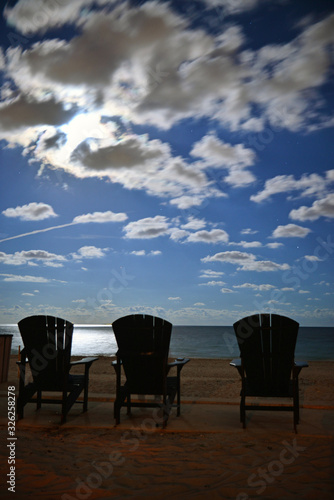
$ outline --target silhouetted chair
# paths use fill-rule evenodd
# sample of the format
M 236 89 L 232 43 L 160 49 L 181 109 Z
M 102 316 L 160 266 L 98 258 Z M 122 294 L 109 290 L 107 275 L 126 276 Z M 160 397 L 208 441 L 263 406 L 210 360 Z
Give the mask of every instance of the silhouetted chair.
M 123 317 L 115 321 L 112 325 L 118 346 L 117 359 L 112 364 L 116 372 L 116 399 L 114 405 L 114 416 L 116 420 L 116 425 L 120 423 L 120 411 L 122 406 L 127 406 L 129 415 L 132 407 L 157 407 L 162 408 L 163 427 L 165 427 L 176 395 L 177 395 L 177 415 L 180 416 L 180 379 L 181 369 L 190 359 L 178 359 L 171 363 L 168 362 L 168 356 L 172 325 L 166 320 L 148 315 L 137 314 Z M 148 395 L 155 396 L 155 400 L 135 401 L 130 400 L 133 394 L 138 395 Z M 177 371 L 176 376 L 167 376 L 169 371 L 172 367 L 176 367 Z M 125 382 L 122 386 L 121 377 L 124 369 Z
M 63 319 L 44 315 L 28 317 L 20 321 L 18 325 L 24 345 L 18 364 L 20 373 L 19 392 L 17 404 L 18 418 L 23 418 L 25 405 L 29 402 L 36 402 L 38 410 L 42 403 L 48 403 L 61 404 L 61 424 L 66 421 L 67 413 L 77 400 L 82 391 L 84 391 L 83 406 L 83 411 L 87 411 L 88 396 L 89 368 L 98 357 L 88 357 L 76 362 L 71 362 L 71 350 L 73 330 L 73 324 Z M 62 399 L 54 399 L 42 398 L 42 391 L 51 392 L 62 392 Z M 85 365 L 84 375 L 71 375 L 69 370 L 73 367 L 81 364 Z M 26 365 L 28 359 L 33 381 L 25 384 Z M 36 392 L 37 396 L 33 399 Z
M 297 433 L 296 427 L 299 421 L 299 394 L 298 377 L 302 368 L 309 365 L 304 362 L 294 362 L 294 354 L 299 326 L 297 322 L 287 317 L 274 314 L 256 314 L 242 319 L 233 324 L 240 351 L 240 359 L 234 360 L 229 364 L 237 368 L 242 380 L 240 411 L 240 419 L 245 429 L 246 425 L 246 410 L 269 410 L 294 411 L 294 428 Z M 272 405 L 246 404 L 246 399 L 248 397 L 284 398 L 288 397 L 293 399 L 293 405 Z

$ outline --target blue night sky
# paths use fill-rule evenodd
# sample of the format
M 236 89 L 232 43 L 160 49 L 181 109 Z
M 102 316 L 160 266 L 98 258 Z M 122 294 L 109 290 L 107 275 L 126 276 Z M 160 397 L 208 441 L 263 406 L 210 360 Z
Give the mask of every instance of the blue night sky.
M 1 188 L 0 211 L 0 323 L 15 323 L 27 315 L 49 313 L 80 324 L 107 324 L 124 315 L 140 311 L 161 316 L 176 324 L 203 325 L 230 325 L 241 317 L 256 312 L 273 312 L 290 316 L 304 326 L 332 326 L 334 315 L 334 238 L 333 231 L 334 201 L 333 131 L 334 77 L 334 4 L 332 0 L 211 0 L 179 1 L 53 0 L 20 0 L 1 7 L 0 34 L 0 142 Z

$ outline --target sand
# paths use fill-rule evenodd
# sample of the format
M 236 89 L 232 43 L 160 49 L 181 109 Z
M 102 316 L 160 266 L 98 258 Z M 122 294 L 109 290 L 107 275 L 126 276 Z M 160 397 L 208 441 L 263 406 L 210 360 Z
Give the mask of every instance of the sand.
M 239 420 L 239 404 L 240 381 L 237 371 L 229 366 L 229 360 L 193 360 L 185 366 L 182 375 L 182 415 L 177 417 L 173 408 L 166 430 L 156 427 L 152 409 L 134 409 L 131 418 L 123 409 L 120 425 L 115 428 L 112 413 L 115 388 L 115 376 L 109 358 L 102 358 L 91 367 L 89 411 L 83 415 L 81 405 L 72 408 L 66 424 L 60 426 L 59 409 L 57 405 L 45 405 L 37 413 L 33 404 L 27 405 L 24 419 L 16 424 L 15 494 L 8 492 L 3 478 L 8 472 L 8 449 L 2 440 L 0 454 L 2 470 L 1 479 L 1 498 L 82 499 L 108 498 L 163 499 L 167 498 L 226 499 L 269 498 L 286 499 L 334 499 L 334 361 L 310 362 L 310 366 L 302 371 L 300 379 L 301 418 L 297 435 L 293 431 L 291 412 L 249 412 L 247 429 L 242 429 Z M 6 393 L 8 384 L 18 386 L 16 358 L 12 356 L 8 382 L 0 385 L 1 431 L 6 436 Z

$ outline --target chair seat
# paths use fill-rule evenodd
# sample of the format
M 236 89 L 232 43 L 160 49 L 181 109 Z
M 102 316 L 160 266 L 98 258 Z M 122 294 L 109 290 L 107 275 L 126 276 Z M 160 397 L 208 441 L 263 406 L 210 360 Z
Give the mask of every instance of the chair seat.
M 81 385 L 84 383 L 85 377 L 84 375 L 71 375 L 70 373 L 68 380 L 69 384 L 74 385 Z
M 286 391 L 278 390 L 272 386 L 266 388 L 259 386 L 255 386 L 246 378 L 244 382 L 244 386 L 245 396 L 254 397 L 293 397 L 293 384 L 294 384 L 293 380 L 290 380 Z M 241 396 L 242 390 L 240 394 Z

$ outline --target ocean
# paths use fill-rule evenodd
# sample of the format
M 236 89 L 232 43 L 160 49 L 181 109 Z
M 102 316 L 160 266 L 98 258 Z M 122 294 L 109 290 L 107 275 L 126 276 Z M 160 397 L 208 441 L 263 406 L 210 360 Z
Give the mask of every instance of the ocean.
M 173 326 L 170 348 L 170 357 L 177 357 L 204 358 L 215 359 L 223 358 L 228 360 L 239 356 L 239 351 L 232 326 Z M 94 355 L 113 356 L 117 350 L 117 346 L 111 326 L 99 325 L 76 325 L 73 331 L 72 356 L 90 356 Z M 308 361 L 313 360 L 334 360 L 334 327 L 300 327 L 297 342 L 295 354 L 296 359 Z M 0 325 L 0 334 L 13 334 L 11 354 L 17 354 L 19 346 L 24 347 L 17 325 Z

